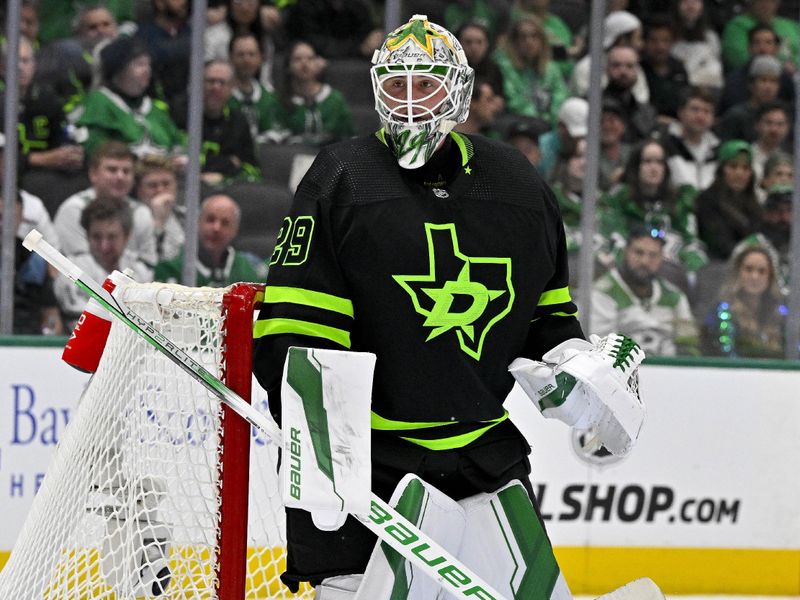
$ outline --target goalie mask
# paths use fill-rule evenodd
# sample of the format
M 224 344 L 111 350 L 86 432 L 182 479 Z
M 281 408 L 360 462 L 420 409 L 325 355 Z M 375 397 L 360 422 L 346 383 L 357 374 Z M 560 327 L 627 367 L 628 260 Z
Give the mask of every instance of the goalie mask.
M 464 122 L 468 115 L 474 77 L 474 71 L 468 64 L 461 46 L 453 34 L 428 20 L 424 15 L 415 15 L 409 22 L 389 34 L 381 48 L 376 51 L 372 61 L 371 78 L 378 114 L 391 141 L 394 153 L 401 167 L 408 169 L 415 169 L 425 164 L 456 124 Z

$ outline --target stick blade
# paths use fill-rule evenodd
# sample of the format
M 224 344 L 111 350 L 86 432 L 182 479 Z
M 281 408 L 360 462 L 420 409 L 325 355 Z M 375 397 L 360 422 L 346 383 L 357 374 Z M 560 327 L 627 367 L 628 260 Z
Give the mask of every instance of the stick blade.
M 649 578 L 640 578 L 597 598 L 596 600 L 665 600 L 665 596 L 658 586 Z

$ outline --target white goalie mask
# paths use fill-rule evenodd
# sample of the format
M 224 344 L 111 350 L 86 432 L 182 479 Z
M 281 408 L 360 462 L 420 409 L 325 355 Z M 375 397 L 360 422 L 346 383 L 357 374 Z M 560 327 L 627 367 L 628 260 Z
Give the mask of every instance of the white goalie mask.
M 371 77 L 377 111 L 383 124 L 385 132 L 391 139 L 394 152 L 401 168 L 414 169 L 425 164 L 456 124 L 464 122 L 468 116 L 474 78 L 474 71 L 468 64 L 461 46 L 455 36 L 442 27 L 428 21 L 425 15 L 414 15 L 410 21 L 388 35 L 380 49 L 374 53 Z

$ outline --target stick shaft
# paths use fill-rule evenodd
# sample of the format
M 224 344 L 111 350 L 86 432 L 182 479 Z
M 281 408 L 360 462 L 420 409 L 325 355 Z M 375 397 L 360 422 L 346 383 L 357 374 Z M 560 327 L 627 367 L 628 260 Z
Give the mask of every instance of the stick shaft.
M 253 426 L 262 432 L 276 445 L 282 446 L 282 434 L 276 423 L 269 417 L 259 412 L 170 340 L 153 327 L 151 323 L 127 307 L 95 281 L 83 273 L 81 269 L 43 239 L 39 231 L 33 230 L 24 240 L 25 247 L 36 252 L 134 331 Z M 373 493 L 371 497 L 371 515 L 353 515 L 381 539 L 436 581 L 445 589 L 459 597 L 467 599 L 505 600 L 501 595 L 388 504 Z M 424 561 L 413 549 L 426 545 L 426 555 L 443 559 Z M 454 569 L 463 577 L 453 576 Z

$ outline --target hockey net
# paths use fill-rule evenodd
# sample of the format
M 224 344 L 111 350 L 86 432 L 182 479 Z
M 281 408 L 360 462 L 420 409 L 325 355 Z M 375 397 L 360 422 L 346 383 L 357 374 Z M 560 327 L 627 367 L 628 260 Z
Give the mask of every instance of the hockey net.
M 285 562 L 284 521 L 275 467 L 278 450 L 185 373 L 118 320 L 114 323 L 99 368 L 87 385 L 68 428 L 58 446 L 8 563 L 0 573 L 0 599 L 154 598 L 234 599 L 251 598 L 311 598 L 310 589 L 295 597 L 278 581 Z M 250 399 L 253 312 L 264 290 L 242 283 L 224 290 L 137 283 L 125 290 L 124 301 L 207 369 L 218 376 L 245 399 Z M 252 401 L 261 412 L 267 412 L 265 396 Z

